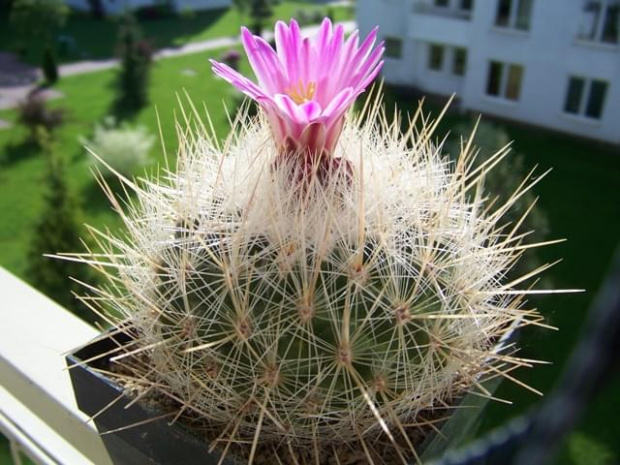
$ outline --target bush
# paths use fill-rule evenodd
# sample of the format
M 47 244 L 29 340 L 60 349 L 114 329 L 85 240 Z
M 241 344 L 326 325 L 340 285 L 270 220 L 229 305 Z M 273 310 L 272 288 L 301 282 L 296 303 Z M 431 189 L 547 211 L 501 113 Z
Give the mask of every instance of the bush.
M 118 125 L 114 118 L 110 117 L 95 126 L 92 141 L 81 137 L 80 141 L 103 161 L 91 155 L 91 160 L 93 167 L 107 177 L 113 174 L 106 166 L 106 164 L 123 175 L 131 175 L 138 168 L 144 166 L 148 163 L 148 153 L 156 139 L 143 127 L 132 127 L 126 124 Z
M 241 59 L 241 54 L 237 50 L 233 49 L 228 49 L 220 58 L 220 62 L 224 63 L 234 70 L 238 71 L 240 59 Z
M 48 109 L 45 99 L 38 92 L 31 92 L 25 101 L 21 102 L 18 107 L 18 122 L 28 128 L 30 135 L 33 140 L 37 140 L 37 128 L 43 127 L 49 133 L 51 133 L 63 124 L 65 119 L 65 110 L 61 109 Z

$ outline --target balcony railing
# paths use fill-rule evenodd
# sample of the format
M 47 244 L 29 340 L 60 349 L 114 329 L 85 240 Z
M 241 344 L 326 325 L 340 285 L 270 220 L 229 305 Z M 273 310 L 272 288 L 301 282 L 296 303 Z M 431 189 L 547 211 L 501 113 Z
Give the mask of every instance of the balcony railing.
M 9 439 L 16 463 L 20 463 L 17 456 L 22 453 L 38 464 L 83 464 L 112 465 L 99 436 L 89 419 L 77 409 L 68 372 L 65 366 L 64 355 L 68 352 L 95 337 L 98 331 L 85 323 L 0 267 L 0 293 L 2 300 L 0 306 L 0 432 Z
M 421 0 L 413 3 L 412 10 L 414 14 L 429 14 L 451 18 L 466 20 L 470 20 L 472 15 L 472 11 L 464 9 L 458 8 L 454 6 L 439 7 L 430 2 Z

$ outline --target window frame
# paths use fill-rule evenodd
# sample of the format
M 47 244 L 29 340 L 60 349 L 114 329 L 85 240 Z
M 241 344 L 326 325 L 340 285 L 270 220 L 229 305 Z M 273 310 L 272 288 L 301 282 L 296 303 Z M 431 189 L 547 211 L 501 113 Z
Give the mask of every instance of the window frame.
M 429 42 L 427 49 L 428 53 L 427 58 L 427 70 L 435 72 L 443 72 L 445 68 L 446 56 L 446 52 L 447 46 L 439 43 Z M 438 67 L 433 67 L 433 59 L 434 57 L 433 50 L 439 51 L 439 56 Z
M 394 36 L 384 36 L 383 38 L 385 50 L 384 53 L 385 58 L 393 59 L 398 60 L 402 59 L 403 47 L 404 43 L 402 38 Z
M 584 7 L 584 14 L 592 14 L 593 16 L 591 24 L 588 24 L 589 31 L 580 33 L 580 39 L 607 44 L 616 45 L 620 45 L 620 1 L 616 0 L 588 0 Z M 615 24 L 615 35 L 611 36 L 616 40 L 607 40 L 608 34 L 608 27 L 613 28 Z M 615 23 L 612 21 L 615 14 Z M 616 10 L 614 15 L 612 10 Z
M 468 59 L 469 55 L 467 47 L 452 47 L 451 73 L 456 76 L 462 77 L 466 75 L 467 71 Z M 458 73 L 459 64 L 457 59 L 459 53 L 463 53 L 463 59 L 461 64 L 462 68 Z
M 525 66 L 521 64 L 505 62 L 497 60 L 489 60 L 488 65 L 487 79 L 485 87 L 485 95 L 488 97 L 514 103 L 519 102 L 521 98 L 522 91 L 526 70 Z M 516 91 L 512 91 L 513 87 L 510 82 L 517 75 L 518 83 Z M 492 78 L 493 68 L 497 69 L 499 76 Z M 492 92 L 492 87 L 497 89 L 496 93 Z M 492 82 L 497 84 L 492 86 Z
M 495 13 L 494 26 L 503 29 L 510 29 L 525 32 L 531 31 L 534 3 L 535 0 L 497 0 L 497 5 Z M 506 22 L 500 21 L 500 13 L 503 4 L 507 3 L 508 9 L 508 14 L 506 18 Z M 523 9 L 527 10 L 526 22 L 523 27 L 519 25 L 520 17 L 519 12 Z M 527 8 L 524 6 L 528 4 Z
M 562 110 L 564 114 L 593 121 L 599 121 L 603 119 L 610 85 L 609 81 L 602 79 L 588 77 L 576 75 L 569 75 Z M 571 90 L 571 84 L 574 82 L 581 82 L 581 86 L 577 100 L 576 111 L 571 111 L 568 107 Z M 594 112 L 598 115 L 591 114 L 591 109 L 595 95 L 593 89 L 595 85 L 602 85 L 602 100 L 597 111 Z

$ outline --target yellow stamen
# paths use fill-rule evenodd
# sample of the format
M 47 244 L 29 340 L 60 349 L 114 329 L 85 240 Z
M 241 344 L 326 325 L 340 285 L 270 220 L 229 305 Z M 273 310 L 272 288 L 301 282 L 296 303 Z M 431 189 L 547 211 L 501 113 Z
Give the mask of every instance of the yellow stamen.
M 313 99 L 316 89 L 316 83 L 310 81 L 306 87 L 300 78 L 297 86 L 293 86 L 286 90 L 285 91 L 292 99 L 295 103 L 299 105 L 307 102 Z

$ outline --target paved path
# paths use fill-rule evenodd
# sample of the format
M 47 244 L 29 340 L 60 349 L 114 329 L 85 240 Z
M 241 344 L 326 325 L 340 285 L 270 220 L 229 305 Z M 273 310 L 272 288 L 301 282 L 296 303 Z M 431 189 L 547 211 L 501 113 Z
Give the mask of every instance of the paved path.
M 171 47 L 158 50 L 154 56 L 156 60 L 234 46 L 238 45 L 241 40 L 237 37 L 222 37 L 200 42 L 189 43 L 179 47 Z M 109 59 L 83 61 L 59 66 L 59 73 L 61 77 L 95 72 L 113 68 L 119 66 L 119 60 L 114 58 Z M 0 109 L 14 108 L 34 87 L 34 83 L 18 86 L 4 86 L 0 81 Z M 356 28 L 356 23 L 353 21 L 342 22 L 346 32 L 350 32 Z M 305 27 L 302 30 L 305 35 L 311 35 L 318 30 L 319 25 Z M 268 32 L 262 36 L 267 40 L 271 40 L 274 34 Z

